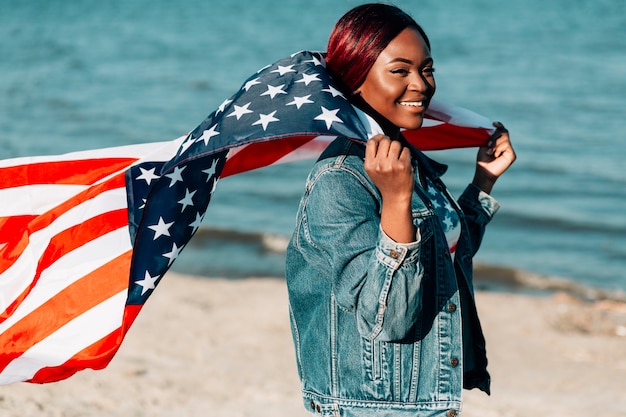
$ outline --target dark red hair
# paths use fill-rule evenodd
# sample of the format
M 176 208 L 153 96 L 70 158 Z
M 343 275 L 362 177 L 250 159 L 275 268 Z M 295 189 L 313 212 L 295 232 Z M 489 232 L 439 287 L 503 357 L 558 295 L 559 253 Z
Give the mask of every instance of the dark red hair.
M 336 24 L 329 38 L 327 50 L 327 68 L 333 76 L 351 92 L 355 91 L 364 81 L 369 71 L 380 54 L 393 39 L 408 26 L 418 31 L 430 50 L 430 43 L 423 29 L 417 24 L 413 18 L 397 7 L 386 4 L 375 3 L 358 6 L 347 12 Z

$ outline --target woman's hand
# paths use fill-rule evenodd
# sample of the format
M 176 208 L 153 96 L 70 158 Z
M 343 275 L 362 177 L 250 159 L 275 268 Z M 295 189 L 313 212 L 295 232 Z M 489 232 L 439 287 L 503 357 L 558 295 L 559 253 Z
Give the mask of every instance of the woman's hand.
M 477 164 L 473 184 L 485 192 L 490 193 L 496 181 L 513 163 L 516 159 L 516 155 L 511 143 L 508 130 L 499 122 L 495 122 L 494 126 L 496 130 L 490 138 L 486 146 L 479 148 L 477 156 Z
M 376 135 L 369 139 L 366 146 L 364 169 L 381 194 L 383 202 L 381 216 L 381 226 L 388 236 L 399 243 L 409 243 L 415 241 L 415 228 L 412 222 L 411 207 L 411 202 L 414 184 L 414 174 L 411 159 L 410 150 L 402 145 L 399 141 L 393 141 L 385 135 Z

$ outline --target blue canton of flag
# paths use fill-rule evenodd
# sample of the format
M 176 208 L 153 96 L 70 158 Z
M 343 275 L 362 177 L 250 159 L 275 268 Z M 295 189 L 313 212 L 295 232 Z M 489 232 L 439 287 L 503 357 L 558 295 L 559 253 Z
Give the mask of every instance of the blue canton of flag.
M 134 241 L 134 253 L 131 270 L 131 283 L 128 304 L 142 304 L 199 227 L 212 194 L 232 149 L 264 142 L 296 137 L 305 140 L 321 136 L 343 136 L 366 140 L 368 135 L 352 106 L 335 86 L 326 72 L 323 54 L 310 52 L 300 52 L 261 70 L 245 81 L 240 90 L 224 102 L 184 139 L 174 160 L 160 164 L 150 163 L 135 166 L 128 172 L 129 224 Z M 275 158 L 285 156 L 277 147 Z

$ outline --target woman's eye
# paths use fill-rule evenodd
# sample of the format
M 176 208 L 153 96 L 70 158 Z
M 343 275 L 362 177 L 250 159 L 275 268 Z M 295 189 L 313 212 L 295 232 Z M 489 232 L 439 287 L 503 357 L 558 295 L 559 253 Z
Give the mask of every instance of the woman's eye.
M 433 67 L 427 67 L 422 70 L 424 74 L 429 75 L 433 75 L 435 71 L 435 68 Z
M 405 69 L 394 69 L 390 72 L 393 74 L 396 74 L 405 75 L 409 73 L 409 71 Z

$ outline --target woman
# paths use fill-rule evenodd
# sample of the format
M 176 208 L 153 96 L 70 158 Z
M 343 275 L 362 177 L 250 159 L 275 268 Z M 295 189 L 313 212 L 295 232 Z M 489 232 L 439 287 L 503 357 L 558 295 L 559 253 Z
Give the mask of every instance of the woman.
M 472 283 L 472 258 L 479 246 L 486 225 L 499 206 L 489 194 L 496 180 L 516 159 L 505 128 L 500 124 L 488 145 L 478 151 L 475 178 L 456 202 L 439 179 L 446 167 L 426 157 L 403 138 L 401 129 L 419 129 L 435 89 L 433 61 L 427 36 L 412 18 L 392 5 L 370 4 L 356 7 L 339 20 L 329 38 L 326 67 L 360 113 L 371 134 L 366 146 L 341 138 L 332 143 L 312 169 L 299 208 L 296 227 L 287 251 L 287 282 L 289 291 L 291 322 L 305 406 L 312 412 L 329 416 L 402 415 L 421 416 L 455 416 L 460 412 L 462 388 L 479 388 L 488 393 L 490 382 L 482 332 L 474 303 Z

